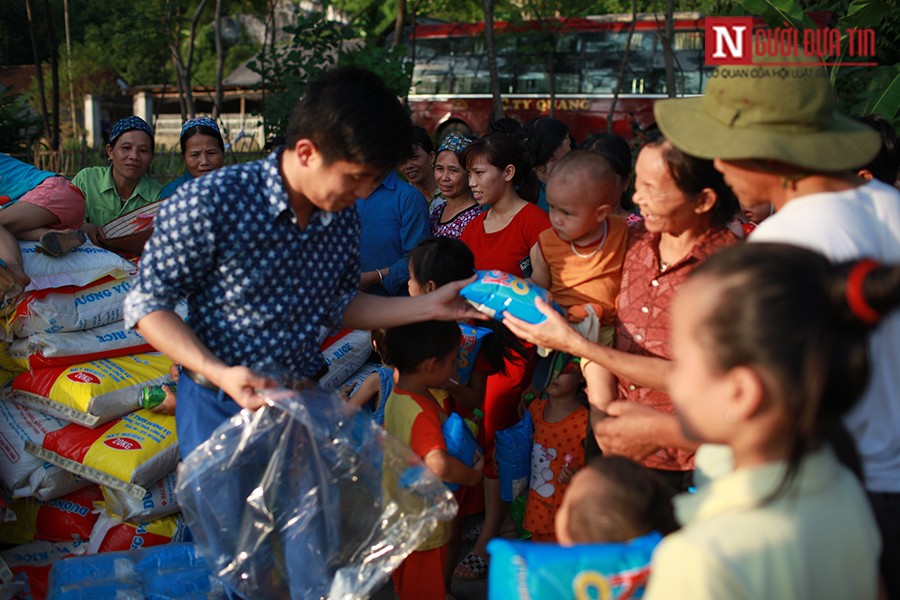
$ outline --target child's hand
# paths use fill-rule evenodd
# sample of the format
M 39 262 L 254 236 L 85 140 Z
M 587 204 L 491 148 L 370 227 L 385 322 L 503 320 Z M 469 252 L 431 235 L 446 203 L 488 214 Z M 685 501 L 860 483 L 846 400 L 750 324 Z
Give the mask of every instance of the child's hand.
M 351 392 L 354 384 L 349 384 L 343 387 L 342 387 L 337 390 L 340 397 L 346 402 L 350 402 L 351 398 Z
M 557 481 L 561 484 L 566 484 L 570 482 L 576 471 L 577 470 L 568 464 L 565 464 L 561 469 L 557 478 Z
M 154 413 L 175 416 L 176 400 L 176 394 L 170 385 L 163 385 L 162 387 L 165 392 L 165 399 L 158 405 L 150 410 Z
M 179 379 L 180 373 L 178 364 L 173 362 L 169 368 L 169 373 L 175 383 L 177 384 Z

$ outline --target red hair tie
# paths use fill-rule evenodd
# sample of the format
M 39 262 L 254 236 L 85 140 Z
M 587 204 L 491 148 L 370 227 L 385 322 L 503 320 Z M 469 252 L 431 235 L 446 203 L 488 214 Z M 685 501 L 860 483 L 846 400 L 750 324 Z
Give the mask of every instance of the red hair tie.
M 866 300 L 862 288 L 862 284 L 867 275 L 880 266 L 879 263 L 871 259 L 864 259 L 857 262 L 851 269 L 847 279 L 845 294 L 847 303 L 852 313 L 859 319 L 867 324 L 876 325 L 880 320 L 881 314 L 870 306 Z

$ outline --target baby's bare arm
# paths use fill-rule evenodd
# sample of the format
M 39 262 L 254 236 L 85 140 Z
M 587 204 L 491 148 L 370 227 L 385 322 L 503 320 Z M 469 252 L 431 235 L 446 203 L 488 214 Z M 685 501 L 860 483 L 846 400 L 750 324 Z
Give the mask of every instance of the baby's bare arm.
M 605 417 L 609 404 L 616 399 L 617 391 L 617 381 L 615 376 L 609 370 L 595 362 L 582 360 L 582 369 L 587 387 L 588 398 L 592 413 L 597 410 Z
M 532 268 L 532 274 L 530 279 L 537 285 L 545 289 L 549 289 L 551 278 L 548 266 L 539 247 L 539 242 L 535 242 L 530 251 L 530 257 Z

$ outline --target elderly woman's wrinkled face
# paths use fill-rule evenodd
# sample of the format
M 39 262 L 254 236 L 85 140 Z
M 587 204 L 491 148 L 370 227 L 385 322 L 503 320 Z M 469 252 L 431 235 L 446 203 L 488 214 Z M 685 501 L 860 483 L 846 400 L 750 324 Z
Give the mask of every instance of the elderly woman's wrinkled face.
M 149 135 L 143 131 L 132 130 L 124 133 L 116 140 L 114 146 L 107 145 L 107 151 L 114 173 L 125 179 L 138 180 L 148 172 L 153 155 L 153 143 Z
M 467 173 L 460 164 L 457 155 L 452 151 L 446 150 L 441 152 L 438 156 L 434 171 L 435 180 L 438 184 L 442 196 L 447 199 L 453 199 L 466 197 L 470 196 L 470 192 Z
M 635 168 L 635 192 L 632 200 L 639 208 L 647 230 L 656 233 L 664 233 L 679 234 L 702 222 L 701 214 L 696 211 L 696 203 L 678 188 L 665 160 L 664 154 L 667 144 L 644 147 L 638 156 Z
M 215 137 L 198 133 L 187 139 L 185 143 L 185 150 L 183 158 L 187 169 L 191 176 L 196 178 L 206 173 L 222 167 L 224 163 L 224 154 Z

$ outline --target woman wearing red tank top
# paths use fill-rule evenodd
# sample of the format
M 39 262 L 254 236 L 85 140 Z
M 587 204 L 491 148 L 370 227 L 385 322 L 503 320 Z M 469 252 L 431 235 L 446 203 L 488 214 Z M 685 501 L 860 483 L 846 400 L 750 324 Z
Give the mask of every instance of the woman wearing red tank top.
M 472 250 L 477 270 L 497 269 L 522 277 L 529 277 L 531 270 L 529 252 L 542 231 L 550 227 L 548 215 L 534 204 L 539 190 L 537 179 L 527 162 L 518 140 L 503 133 L 493 133 L 473 142 L 460 154 L 460 162 L 468 172 L 470 188 L 476 201 L 488 209 L 467 226 L 460 238 Z M 519 399 L 531 378 L 534 361 L 533 347 L 529 347 L 527 355 L 504 361 L 504 369 L 488 377 L 484 403 L 485 467 L 485 519 L 479 538 L 469 554 L 456 568 L 454 576 L 461 579 L 478 579 L 486 576 L 487 568 L 485 545 L 498 534 L 509 507 L 500 500 L 499 483 L 492 459 L 495 433 L 516 423 Z

